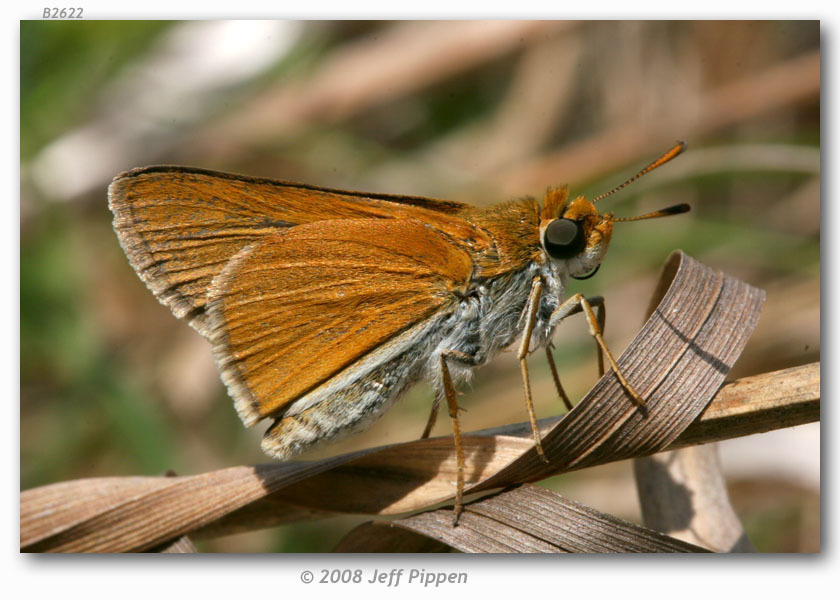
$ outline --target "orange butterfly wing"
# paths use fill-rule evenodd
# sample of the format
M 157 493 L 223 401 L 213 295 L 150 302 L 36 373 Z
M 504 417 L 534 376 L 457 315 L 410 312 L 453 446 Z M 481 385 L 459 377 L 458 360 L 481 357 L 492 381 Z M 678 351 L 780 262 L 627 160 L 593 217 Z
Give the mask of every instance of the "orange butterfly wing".
M 177 317 L 187 319 L 200 333 L 208 334 L 205 312 L 208 290 L 213 279 L 240 250 L 291 226 L 333 219 L 414 218 L 430 224 L 464 245 L 488 244 L 482 233 L 456 215 L 468 207 L 458 203 L 424 198 L 334 190 L 270 179 L 255 178 L 190 168 L 160 166 L 133 170 L 118 176 L 109 188 L 109 204 L 115 216 L 114 227 L 131 264 L 159 300 L 171 308 Z
M 209 336 L 225 382 L 247 426 L 278 411 L 344 372 L 397 336 L 456 302 L 459 294 L 465 293 L 474 267 L 468 252 L 422 222 L 411 219 L 372 219 L 364 220 L 335 220 L 290 228 L 263 239 L 260 243 L 242 250 L 213 282 L 208 303 Z

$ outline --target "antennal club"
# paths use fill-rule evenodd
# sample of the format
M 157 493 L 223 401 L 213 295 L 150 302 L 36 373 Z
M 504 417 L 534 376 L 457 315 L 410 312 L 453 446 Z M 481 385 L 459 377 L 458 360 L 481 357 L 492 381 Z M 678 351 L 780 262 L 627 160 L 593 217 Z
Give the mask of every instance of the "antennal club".
M 616 218 L 611 219 L 615 222 L 623 222 L 636 221 L 663 217 L 690 212 L 690 205 L 684 203 L 676 205 L 670 207 L 634 217 Z

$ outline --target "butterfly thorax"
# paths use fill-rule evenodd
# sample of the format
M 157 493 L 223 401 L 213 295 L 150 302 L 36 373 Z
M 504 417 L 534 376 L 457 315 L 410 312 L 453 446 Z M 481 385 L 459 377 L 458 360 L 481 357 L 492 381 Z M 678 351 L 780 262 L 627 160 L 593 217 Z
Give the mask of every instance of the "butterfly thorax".
M 468 207 L 460 216 L 482 231 L 490 243 L 474 249 L 471 253 L 474 266 L 474 278 L 479 279 L 487 279 L 519 271 L 541 258 L 539 205 L 535 199 L 528 197 L 483 208 Z
M 600 215 L 591 202 L 581 197 L 569 200 L 567 188 L 549 188 L 541 204 L 530 197 L 480 209 L 472 209 L 464 216 L 484 233 L 491 243 L 471 253 L 474 266 L 471 287 L 474 291 L 474 311 L 478 314 L 480 339 L 477 348 L 483 362 L 518 339 L 524 327 L 527 302 L 535 278 L 541 278 L 543 287 L 530 346 L 534 348 L 544 345 L 550 334 L 548 324 L 551 313 L 562 303 L 569 278 L 583 275 L 599 265 L 606 252 L 612 233 L 611 215 Z M 546 249 L 544 236 L 547 226 L 560 218 L 579 223 L 582 237 L 580 250 L 569 257 L 557 258 Z M 463 306 L 456 312 L 470 313 L 471 307 Z

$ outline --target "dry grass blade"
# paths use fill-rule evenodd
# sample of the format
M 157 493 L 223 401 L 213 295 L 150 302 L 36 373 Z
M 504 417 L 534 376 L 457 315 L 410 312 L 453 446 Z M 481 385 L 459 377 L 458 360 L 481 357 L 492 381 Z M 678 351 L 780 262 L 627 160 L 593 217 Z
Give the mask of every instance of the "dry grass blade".
M 188 536 L 182 536 L 173 543 L 165 545 L 160 551 L 162 553 L 181 553 L 185 554 L 198 553 L 198 550 Z
M 716 552 L 754 552 L 755 548 L 750 541 L 729 499 L 726 481 L 720 465 L 717 446 L 713 443 L 634 459 L 634 472 L 644 525 L 653 529 Z
M 268 470 L 248 467 L 235 467 L 191 477 L 107 478 L 65 482 L 21 492 L 21 548 L 28 551 L 99 552 L 141 551 L 156 547 L 211 522 L 304 476 L 311 475 L 313 464 L 287 463 Z M 329 461 L 324 461 L 319 468 L 329 468 Z
M 333 552 L 340 553 L 446 553 L 451 551 L 450 546 L 438 540 L 410 530 L 396 526 L 393 521 L 369 521 L 358 526 L 345 536 L 334 549 Z
M 21 492 L 21 548 L 28 551 L 103 552 L 147 550 L 184 535 L 215 535 L 337 513 L 396 514 L 417 510 L 452 499 L 456 467 L 451 438 L 443 437 L 374 449 L 310 463 L 282 463 L 234 468 L 188 477 L 89 480 L 58 484 Z M 547 465 L 538 458 L 531 440 L 507 435 L 470 434 L 464 437 L 469 491 L 487 490 L 533 481 L 556 473 L 625 458 L 656 453 L 673 443 L 714 397 L 755 326 L 763 299 L 763 292 L 709 268 L 678 252 L 669 259 L 657 295 L 655 312 L 617 363 L 648 402 L 642 411 L 629 400 L 609 371 L 571 412 L 545 432 L 543 445 L 551 462 Z
M 740 379 L 724 387 L 698 420 L 685 430 L 669 449 L 673 449 L 748 435 L 819 421 L 820 417 L 820 362 Z
M 451 509 L 443 509 L 422 513 L 386 524 L 364 524 L 348 534 L 336 548 L 337 552 L 399 551 L 401 547 L 417 548 L 416 533 L 461 551 L 502 553 L 541 552 L 611 553 L 624 552 L 707 552 L 703 549 L 649 529 L 637 526 L 567 499 L 557 493 L 528 484 L 467 504 L 456 528 L 451 527 Z M 372 531 L 391 534 L 386 540 L 369 545 Z M 405 530 L 404 540 L 394 530 Z M 388 549 L 387 542 L 396 544 Z
M 689 425 L 678 438 L 662 450 L 669 451 L 693 445 L 710 443 L 820 421 L 820 362 L 806 365 L 742 378 L 724 385 L 700 416 Z M 531 435 L 530 425 L 525 422 L 475 432 L 484 435 L 510 436 L 526 438 Z M 539 420 L 542 431 L 547 431 L 561 420 L 558 416 Z
M 819 420 L 819 364 L 814 364 L 738 380 L 724 387 L 701 417 L 675 441 L 672 447 L 690 444 L 678 450 L 635 459 L 634 471 L 645 526 L 716 551 L 737 552 L 754 552 L 755 548 L 746 533 L 730 501 L 728 487 L 720 463 L 717 444 L 707 442 L 734 434 L 744 435 L 775 428 Z

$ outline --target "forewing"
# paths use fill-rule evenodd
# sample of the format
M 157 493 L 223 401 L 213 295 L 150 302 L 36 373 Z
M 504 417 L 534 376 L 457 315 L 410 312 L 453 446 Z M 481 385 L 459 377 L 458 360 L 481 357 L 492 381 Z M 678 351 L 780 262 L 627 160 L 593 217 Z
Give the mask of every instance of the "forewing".
M 473 268 L 469 253 L 423 223 L 409 220 L 337 220 L 299 226 L 279 232 L 240 252 L 213 283 L 208 307 L 209 335 L 224 380 L 246 425 L 268 416 L 371 357 L 376 350 L 456 302 L 458 293 L 465 294 Z
M 206 335 L 208 331 L 204 311 L 210 284 L 232 257 L 246 247 L 291 226 L 332 219 L 415 218 L 428 223 L 454 240 L 472 246 L 486 242 L 471 225 L 456 216 L 465 206 L 457 203 L 417 197 L 368 194 L 322 188 L 269 179 L 262 179 L 180 167 L 148 167 L 127 172 L 117 177 L 109 188 L 109 204 L 115 216 L 114 227 L 131 264 L 160 301 L 170 307 L 177 317 L 186 319 L 198 330 Z

